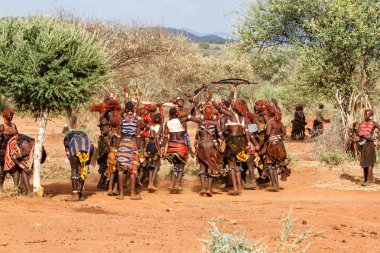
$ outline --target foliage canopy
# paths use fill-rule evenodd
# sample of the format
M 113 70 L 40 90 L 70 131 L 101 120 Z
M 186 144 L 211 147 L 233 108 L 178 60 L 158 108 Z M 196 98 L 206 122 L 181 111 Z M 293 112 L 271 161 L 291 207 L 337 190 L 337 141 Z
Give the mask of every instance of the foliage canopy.
M 96 34 L 90 34 L 85 30 L 51 17 L 38 16 L 23 18 L 4 18 L 0 20 L 0 79 L 1 89 L 12 98 L 20 110 L 35 112 L 43 110 L 56 111 L 67 109 L 84 102 L 88 101 L 98 85 L 107 80 L 109 76 L 109 62 L 102 45 L 98 40 Z
M 299 62 L 297 72 L 297 87 L 305 92 L 328 96 L 331 100 L 335 100 L 335 93 L 338 88 L 344 99 L 343 106 L 347 109 L 349 99 L 353 92 L 362 92 L 372 96 L 375 92 L 375 84 L 379 77 L 380 41 L 380 2 L 376 0 L 363 1 L 347 0 L 343 1 L 337 0 L 265 0 L 248 3 L 247 12 L 241 18 L 237 26 L 237 33 L 240 39 L 239 48 L 244 51 L 252 52 L 258 48 L 259 52 L 270 47 L 286 46 L 294 49 L 299 54 Z

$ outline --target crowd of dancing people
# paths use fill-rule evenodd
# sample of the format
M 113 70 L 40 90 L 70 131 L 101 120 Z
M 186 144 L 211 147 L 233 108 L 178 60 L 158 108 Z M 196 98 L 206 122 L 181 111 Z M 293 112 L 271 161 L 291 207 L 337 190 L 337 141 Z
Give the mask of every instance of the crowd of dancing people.
M 100 179 L 96 187 L 106 190 L 108 195 L 123 199 L 128 185 L 131 200 L 142 200 L 139 190 L 146 186 L 149 193 L 157 191 L 157 174 L 160 169 L 162 160 L 168 161 L 171 165 L 170 185 L 168 191 L 173 194 L 179 194 L 183 189 L 181 183 L 185 173 L 185 167 L 190 155 L 195 158 L 201 187 L 199 195 L 213 197 L 212 187 L 215 180 L 221 182 L 229 195 L 234 196 L 240 195 L 242 191 L 256 189 L 258 184 L 262 184 L 270 190 L 276 192 L 280 190 L 279 179 L 286 181 L 291 172 L 287 165 L 287 155 L 284 143 L 286 129 L 282 122 L 281 110 L 275 101 L 256 100 L 251 111 L 245 99 L 235 97 L 239 82 L 233 84 L 229 96 L 218 101 L 214 100 L 214 93 L 209 87 L 201 102 L 196 96 L 178 97 L 166 103 L 155 101 L 141 101 L 140 97 L 130 99 L 128 88 L 125 88 L 124 107 L 117 98 L 110 96 L 100 103 L 89 107 L 90 111 L 98 114 L 98 126 L 101 133 L 95 146 L 85 132 L 65 127 L 63 132 L 65 136 L 63 141 L 66 153 L 71 169 L 72 196 L 69 200 L 83 200 L 84 185 L 91 159 L 96 159 L 99 167 Z M 18 132 L 16 125 L 12 122 L 14 111 L 7 107 L 3 112 L 4 123 L 0 125 L 0 191 L 2 191 L 5 178 L 8 173 L 13 177 L 14 187 L 27 194 L 32 194 L 29 178 L 33 171 L 33 163 L 34 139 Z M 373 165 L 376 161 L 376 155 L 372 137 L 374 130 L 380 127 L 373 119 L 373 110 L 365 110 L 365 121 L 358 125 L 355 133 L 361 145 L 360 161 L 363 168 L 365 185 L 373 181 Z M 297 106 L 291 134 L 291 139 L 304 139 L 306 120 L 301 106 Z M 323 134 L 323 123 L 330 121 L 323 116 L 324 105 L 320 104 L 316 112 L 311 138 Z M 191 139 L 188 133 L 188 122 L 194 122 L 197 127 L 195 138 Z M 46 153 L 43 147 L 41 163 L 46 160 Z M 169 106 L 166 111 L 163 106 Z
M 187 102 L 182 96 L 172 99 L 167 116 L 163 107 L 169 103 L 134 100 L 129 100 L 128 89 L 125 90 L 125 104 L 123 108 L 119 101 L 113 98 L 107 98 L 101 103 L 90 107 L 91 112 L 99 112 L 98 125 L 101 134 L 98 140 L 98 151 L 97 160 L 100 176 L 98 187 L 107 190 L 107 194 L 120 200 L 124 198 L 126 184 L 130 185 L 130 200 L 138 200 L 142 198 L 137 189 L 146 183 L 147 191 L 152 192 L 157 190 L 157 174 L 160 169 L 162 160 L 167 160 L 171 165 L 171 174 L 169 192 L 173 194 L 179 193 L 183 190 L 181 183 L 189 156 L 195 157 L 199 168 L 198 174 L 201 186 L 200 194 L 209 197 L 213 195 L 212 187 L 214 179 L 219 178 L 229 190 L 228 195 L 235 196 L 241 194 L 243 189 L 255 189 L 258 183 L 271 183 L 270 191 L 280 190 L 278 175 L 285 181 L 291 172 L 286 163 L 287 156 L 283 139 L 286 134 L 285 128 L 281 121 L 282 117 L 281 111 L 276 102 L 257 100 L 252 113 L 243 99 L 235 97 L 237 85 L 233 84 L 229 97 L 216 102 L 210 89 L 202 102 L 195 97 L 189 97 Z M 72 170 L 73 199 L 81 199 L 86 170 L 93 152 L 93 146 L 88 136 L 82 131 L 69 130 L 65 138 L 65 146 Z M 196 137 L 191 141 L 187 128 L 188 122 L 197 123 Z M 184 106 L 188 101 L 189 107 Z

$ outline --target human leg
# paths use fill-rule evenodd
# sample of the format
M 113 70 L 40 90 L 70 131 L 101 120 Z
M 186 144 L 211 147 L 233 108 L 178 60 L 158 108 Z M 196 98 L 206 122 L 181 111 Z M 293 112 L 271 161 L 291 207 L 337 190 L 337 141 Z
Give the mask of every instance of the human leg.
M 2 163 L 0 170 L 0 194 L 3 190 L 3 185 L 5 180 L 6 174 L 3 170 L 3 165 Z
M 270 179 L 272 184 L 272 190 L 277 192 L 279 189 L 278 176 L 277 172 L 277 168 L 272 164 L 268 164 L 267 171 L 268 169 Z
M 212 197 L 212 186 L 213 178 L 210 176 L 208 176 L 206 181 L 207 183 L 207 190 L 206 192 L 207 196 Z
M 118 180 L 119 194 L 116 198 L 116 199 L 123 200 L 124 198 L 124 172 L 122 168 L 121 168 L 119 164 L 118 167 L 118 174 L 117 178 Z
M 178 167 L 176 168 L 178 168 L 176 180 L 175 187 L 176 190 L 179 191 L 183 189 L 180 187 L 180 183 L 183 177 L 184 171 L 185 163 L 179 161 L 178 163 Z
M 140 195 L 136 192 L 136 187 L 137 173 L 132 171 L 133 172 L 129 172 L 130 174 L 131 193 L 131 195 L 130 199 L 133 200 L 140 200 L 142 199 Z
M 237 172 L 236 163 L 234 159 L 230 159 L 229 158 L 228 163 L 230 170 L 230 174 L 233 186 L 233 190 L 231 190 L 227 193 L 232 196 L 239 195 L 239 192 L 237 178 Z M 240 174 L 239 176 L 241 176 Z
M 254 158 L 256 158 L 252 155 L 251 155 L 248 160 L 247 162 L 249 174 L 249 182 L 248 182 L 244 185 L 244 189 L 256 189 L 257 186 L 256 181 L 255 175 L 254 172 Z
M 374 183 L 375 181 L 373 173 L 373 165 L 372 165 L 368 167 L 368 171 L 367 180 L 368 183 Z
M 28 195 L 32 194 L 31 186 L 30 185 L 29 178 L 28 174 L 24 171 L 22 169 L 21 174 L 21 178 L 22 182 L 25 187 L 26 192 Z
M 201 194 L 206 194 L 207 190 L 206 189 L 206 165 L 204 163 L 200 162 L 200 171 L 198 175 L 199 175 L 201 184 L 201 189 L 202 187 L 200 194 L 203 195 Z

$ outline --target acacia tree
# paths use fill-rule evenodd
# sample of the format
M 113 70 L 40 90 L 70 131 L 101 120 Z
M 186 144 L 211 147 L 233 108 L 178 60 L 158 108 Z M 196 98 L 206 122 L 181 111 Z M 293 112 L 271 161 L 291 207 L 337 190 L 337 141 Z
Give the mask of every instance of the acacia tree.
M 252 50 L 271 48 L 281 45 L 293 48 L 298 52 L 298 57 L 297 88 L 309 94 L 323 95 L 338 104 L 341 112 L 343 125 L 347 126 L 352 122 L 354 113 L 359 102 L 360 95 L 365 98 L 373 96 L 376 92 L 376 82 L 379 78 L 380 60 L 380 2 L 376 0 L 361 1 L 351 0 L 342 1 L 338 0 L 258 0 L 247 4 L 247 11 L 241 18 L 237 26 L 237 33 L 240 39 L 239 44 L 241 50 L 252 52 Z
M 68 110 L 89 100 L 100 84 L 109 78 L 109 63 L 102 44 L 95 34 L 90 34 L 86 30 L 70 24 L 65 23 L 55 18 L 44 16 L 35 16 L 24 18 L 3 18 L 0 22 L 0 77 L 1 89 L 11 98 L 19 110 L 33 113 L 39 120 L 39 128 L 35 144 L 33 185 L 35 191 L 39 191 L 41 187 L 40 180 L 40 168 L 41 150 L 45 137 L 45 133 L 49 112 L 58 112 Z

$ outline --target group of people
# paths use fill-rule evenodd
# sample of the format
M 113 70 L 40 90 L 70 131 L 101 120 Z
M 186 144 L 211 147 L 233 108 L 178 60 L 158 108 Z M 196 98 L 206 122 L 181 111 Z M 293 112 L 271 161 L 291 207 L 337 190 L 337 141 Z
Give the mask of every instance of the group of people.
M 369 108 L 364 110 L 364 119 L 361 123 L 359 120 L 354 122 L 350 127 L 348 135 L 349 135 L 349 147 L 346 148 L 353 153 L 351 154 L 360 160 L 360 164 L 363 170 L 363 179 L 362 186 L 367 186 L 375 182 L 373 171 L 374 164 L 376 163 L 376 147 L 375 142 L 380 138 L 376 130 L 380 132 L 380 126 L 374 119 L 374 110 Z M 331 121 L 324 116 L 324 104 L 320 103 L 315 112 L 315 118 L 313 122 L 313 129 L 306 128 L 307 122 L 301 105 L 296 106 L 296 110 L 292 122 L 292 129 L 291 138 L 303 140 L 305 137 L 305 129 L 309 130 L 310 138 L 314 138 L 322 135 L 324 131 L 324 124 Z
M 160 169 L 162 159 L 166 160 L 172 165 L 169 192 L 175 194 L 182 190 L 181 183 L 189 155 L 195 157 L 198 165 L 201 189 L 199 193 L 209 197 L 213 196 L 212 187 L 214 180 L 218 178 L 229 190 L 228 195 L 236 196 L 241 194 L 243 189 L 255 189 L 257 185 L 271 182 L 270 190 L 276 191 L 280 190 L 278 176 L 285 181 L 291 172 L 287 165 L 287 156 L 283 139 L 287 132 L 281 121 L 282 117 L 281 110 L 275 101 L 256 100 L 251 113 L 246 102 L 240 98 L 235 99 L 237 84 L 232 86 L 229 97 L 218 101 L 214 101 L 212 91 L 208 90 L 207 96 L 201 103 L 195 96 L 189 98 L 190 106 L 185 107 L 185 99 L 181 97 L 172 100 L 168 114 L 169 118 L 165 121 L 164 103 L 149 101 L 143 102 L 129 99 L 128 90 L 125 90 L 125 104 L 123 109 L 118 99 L 108 98 L 101 103 L 93 106 L 89 110 L 99 113 L 98 124 L 101 133 L 98 139 L 97 158 L 100 176 L 98 187 L 106 189 L 108 195 L 123 199 L 126 186 L 129 183 L 132 201 L 141 199 L 137 188 L 146 184 L 148 191 L 153 192 L 157 190 L 157 174 Z M 13 176 L 14 186 L 27 194 L 31 194 L 32 190 L 29 181 L 33 168 L 34 138 L 19 133 L 16 126 L 12 121 L 14 113 L 9 107 L 3 111 L 4 124 L 0 124 L 0 191 L 2 191 L 4 181 L 7 174 Z M 73 193 L 73 200 L 83 199 L 83 191 L 89 165 L 95 149 L 89 137 L 83 131 L 71 130 L 65 126 L 64 147 L 71 166 L 71 177 Z M 354 134 L 357 138 L 360 151 L 360 162 L 364 172 L 364 186 L 374 181 L 373 166 L 376 161 L 375 140 L 374 133 L 376 129 L 380 130 L 380 125 L 373 120 L 374 111 L 368 108 L 365 112 L 363 123 L 358 124 Z M 305 117 L 301 106 L 296 108 L 291 137 L 304 138 Z M 313 125 L 317 134 L 323 133 L 323 122 L 328 122 L 323 115 L 323 103 L 317 111 L 317 117 Z M 188 121 L 198 124 L 194 140 L 194 151 L 187 129 Z M 46 158 L 46 153 L 43 147 L 42 164 Z
M 201 102 L 194 97 L 189 98 L 190 106 L 185 107 L 185 99 L 181 97 L 173 98 L 168 114 L 169 118 L 165 120 L 164 103 L 149 101 L 142 102 L 130 100 L 126 89 L 124 109 L 118 101 L 112 98 L 105 99 L 102 103 L 92 106 L 89 110 L 99 113 L 99 123 L 100 135 L 98 141 L 98 153 L 97 160 L 99 167 L 100 179 L 97 187 L 107 189 L 107 194 L 123 200 L 126 183 L 130 186 L 131 200 L 141 200 L 137 187 L 146 185 L 149 192 L 157 191 L 156 178 L 163 159 L 168 161 L 171 165 L 171 177 L 169 189 L 170 193 L 176 194 L 182 191 L 181 182 L 185 172 L 185 166 L 190 155 L 195 157 L 199 166 L 199 175 L 201 187 L 200 194 L 206 196 L 212 196 L 213 180 L 220 177 L 226 188 L 231 187 L 227 194 L 234 196 L 240 195 L 243 189 L 255 189 L 258 183 L 272 183 L 271 190 L 276 191 L 280 190 L 278 176 L 284 181 L 290 174 L 290 170 L 287 166 L 286 161 L 287 156 L 283 139 L 286 134 L 285 128 L 281 121 L 282 116 L 281 111 L 277 104 L 271 101 L 256 101 L 253 112 L 249 111 L 247 103 L 241 98 L 234 99 L 237 85 L 232 85 L 232 90 L 229 97 L 216 102 L 213 98 L 212 92 L 208 90 L 208 96 Z M 65 145 L 72 168 L 72 176 L 74 199 L 81 198 L 84 180 L 81 174 L 92 155 L 91 144 L 83 132 L 71 131 L 65 136 Z M 194 144 L 191 140 L 186 127 L 190 121 L 198 124 Z M 78 153 L 89 154 L 88 159 L 79 161 Z M 258 179 L 255 175 L 255 169 L 260 174 Z M 69 158 L 75 156 L 76 164 Z M 79 142 L 76 138 L 83 138 Z
M 146 184 L 149 192 L 157 191 L 156 182 L 157 175 L 163 158 L 172 164 L 169 192 L 178 193 L 182 190 L 181 183 L 189 155 L 195 157 L 199 166 L 199 175 L 201 187 L 200 194 L 211 197 L 213 181 L 218 177 L 223 182 L 226 188 L 231 187 L 227 194 L 234 196 L 240 195 L 243 189 L 255 189 L 258 183 L 271 183 L 273 192 L 279 190 L 278 174 L 284 181 L 291 174 L 286 162 L 287 155 L 283 140 L 286 130 L 281 121 L 283 114 L 275 101 L 257 100 L 251 113 L 247 104 L 242 98 L 234 99 L 237 85 L 233 85 L 229 97 L 215 102 L 210 89 L 207 98 L 202 102 L 193 97 L 189 98 L 190 106 L 185 108 L 185 99 L 178 97 L 174 99 L 168 113 L 170 118 L 165 122 L 164 103 L 150 101 L 142 103 L 128 99 L 128 90 L 125 91 L 125 104 L 123 109 L 119 101 L 109 97 L 101 103 L 90 107 L 91 111 L 100 113 L 98 126 L 101 134 L 98 140 L 98 151 L 97 160 L 101 176 L 97 187 L 107 189 L 108 195 L 123 199 L 125 186 L 129 183 L 132 201 L 141 199 L 136 187 Z M 27 194 L 31 194 L 32 190 L 29 181 L 33 168 L 34 139 L 18 132 L 16 125 L 12 122 L 14 111 L 7 107 L 3 112 L 4 123 L 0 125 L 0 192 L 3 188 L 3 184 L 7 174 L 13 176 L 14 186 Z M 71 165 L 73 200 L 82 199 L 85 180 L 90 162 L 94 152 L 94 146 L 86 133 L 66 128 L 64 142 L 66 153 Z M 373 167 L 376 160 L 375 139 L 374 131 L 380 127 L 373 119 L 374 111 L 368 108 L 365 112 L 363 123 L 357 124 L 351 135 L 355 140 L 364 174 L 363 186 L 374 182 Z M 306 122 L 302 106 L 297 106 L 291 134 L 292 138 L 304 139 Z M 324 104 L 320 104 L 316 112 L 313 128 L 314 137 L 323 134 L 323 123 L 329 121 L 323 117 Z M 197 124 L 193 151 L 186 124 L 190 121 Z M 42 164 L 46 158 L 46 153 L 43 148 Z M 256 169 L 259 177 L 254 176 Z
M 303 106 L 301 105 L 297 105 L 295 109 L 294 119 L 292 121 L 292 126 L 291 139 L 295 140 L 296 139 L 300 140 L 304 140 L 306 135 L 305 134 L 305 130 L 308 130 L 311 139 L 313 139 L 317 137 L 322 135 L 324 131 L 324 123 L 329 123 L 330 119 L 325 118 L 324 113 L 324 104 L 320 102 L 315 112 L 315 119 L 314 119 L 312 128 L 306 128 L 307 122 L 306 123 L 306 118 L 303 111 Z

